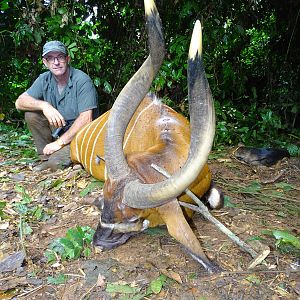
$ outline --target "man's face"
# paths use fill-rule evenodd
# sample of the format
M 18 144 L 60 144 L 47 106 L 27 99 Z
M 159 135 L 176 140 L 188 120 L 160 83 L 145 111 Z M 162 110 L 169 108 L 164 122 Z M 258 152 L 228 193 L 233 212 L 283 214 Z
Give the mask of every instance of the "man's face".
M 60 76 L 65 74 L 67 72 L 68 64 L 70 60 L 70 57 L 60 52 L 54 52 L 54 51 L 46 54 L 43 58 L 43 62 L 48 69 L 56 76 Z

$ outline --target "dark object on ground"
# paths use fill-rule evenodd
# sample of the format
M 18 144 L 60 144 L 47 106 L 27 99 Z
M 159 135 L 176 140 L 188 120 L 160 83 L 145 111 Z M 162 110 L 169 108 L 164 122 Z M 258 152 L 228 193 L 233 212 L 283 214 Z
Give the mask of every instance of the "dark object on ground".
M 277 162 L 285 157 L 290 157 L 289 152 L 285 149 L 262 148 L 242 147 L 244 146 L 240 147 L 234 152 L 234 156 L 239 160 L 251 165 L 258 165 L 271 166 L 277 163 Z

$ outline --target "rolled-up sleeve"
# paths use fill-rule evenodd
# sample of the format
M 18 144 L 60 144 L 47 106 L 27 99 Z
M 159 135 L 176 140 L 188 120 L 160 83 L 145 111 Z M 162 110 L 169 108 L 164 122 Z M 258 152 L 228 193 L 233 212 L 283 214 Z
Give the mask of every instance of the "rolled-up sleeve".
M 78 92 L 78 109 L 79 113 L 92 109 L 96 109 L 98 106 L 98 99 L 96 90 L 94 85 L 90 78 L 80 84 Z
M 43 97 L 43 80 L 41 74 L 34 82 L 31 86 L 26 92 L 31 96 L 37 99 L 44 100 Z

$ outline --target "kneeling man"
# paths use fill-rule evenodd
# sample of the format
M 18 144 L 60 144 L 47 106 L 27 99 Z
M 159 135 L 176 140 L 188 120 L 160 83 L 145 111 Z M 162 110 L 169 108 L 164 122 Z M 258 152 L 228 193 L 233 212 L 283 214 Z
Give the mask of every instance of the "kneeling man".
M 96 89 L 90 77 L 83 72 L 70 66 L 70 57 L 64 44 L 59 41 L 51 41 L 44 44 L 42 55 L 42 61 L 49 71 L 42 74 L 38 77 L 29 89 L 20 95 L 16 101 L 16 108 L 25 111 L 25 119 L 31 132 L 39 155 L 43 163 L 36 167 L 35 170 L 43 170 L 49 168 L 53 170 L 67 166 L 71 163 L 70 156 L 70 143 L 79 130 L 98 116 L 98 102 Z

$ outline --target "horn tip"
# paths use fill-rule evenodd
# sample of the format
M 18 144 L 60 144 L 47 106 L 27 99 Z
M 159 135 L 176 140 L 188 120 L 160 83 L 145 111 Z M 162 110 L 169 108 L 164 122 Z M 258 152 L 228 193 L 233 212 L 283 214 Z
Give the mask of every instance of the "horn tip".
M 199 20 L 198 19 L 195 23 L 191 40 L 189 52 L 189 59 L 195 59 L 197 55 L 198 56 L 202 57 L 202 29 L 201 24 Z
M 157 11 L 157 10 L 154 0 L 144 0 L 145 14 L 147 16 L 148 16 L 154 12 L 152 11 Z

